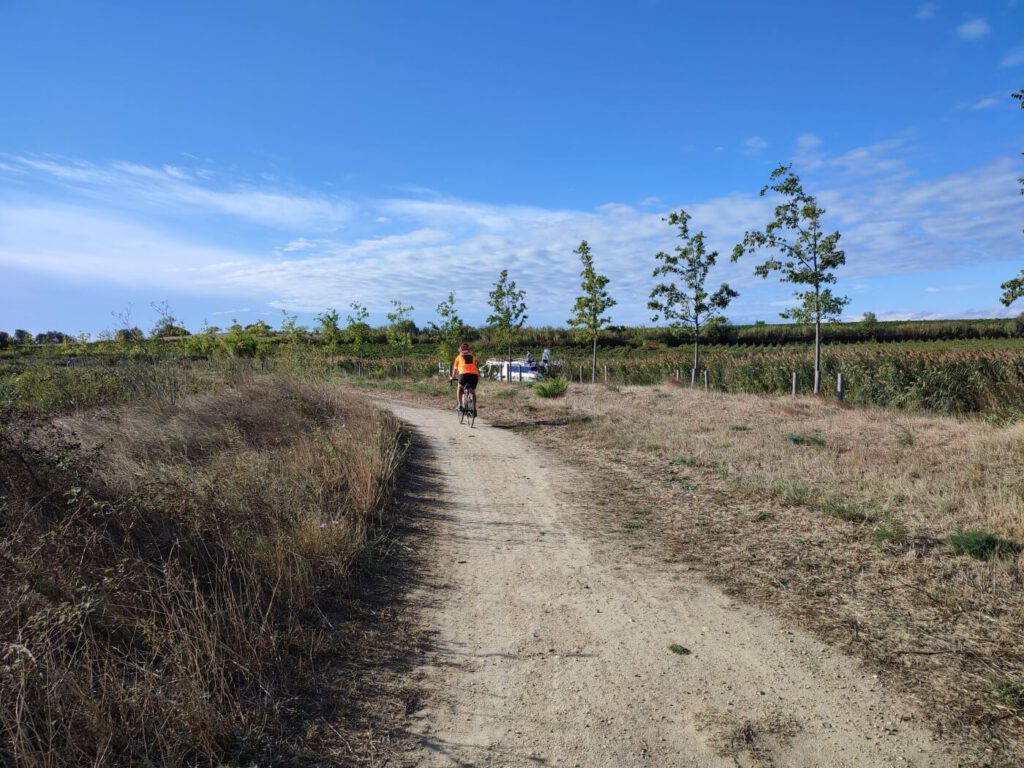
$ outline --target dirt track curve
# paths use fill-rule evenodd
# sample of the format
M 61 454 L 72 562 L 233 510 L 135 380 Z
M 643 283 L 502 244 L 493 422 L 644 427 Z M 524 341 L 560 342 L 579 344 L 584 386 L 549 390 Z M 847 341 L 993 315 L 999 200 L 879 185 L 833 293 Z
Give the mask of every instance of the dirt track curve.
M 644 565 L 617 537 L 602 536 L 588 519 L 586 478 L 525 438 L 478 420 L 474 429 L 458 425 L 455 413 L 386 401 L 429 448 L 434 479 L 428 499 L 438 521 L 429 539 L 431 568 L 416 596 L 431 644 L 420 674 L 426 697 L 407 725 L 418 747 L 405 757 L 408 765 L 425 766 L 876 766 L 944 766 L 957 764 L 922 726 L 910 705 L 888 698 L 875 678 L 850 659 L 758 609 L 740 605 L 681 564 Z M 671 652 L 674 643 L 691 653 Z

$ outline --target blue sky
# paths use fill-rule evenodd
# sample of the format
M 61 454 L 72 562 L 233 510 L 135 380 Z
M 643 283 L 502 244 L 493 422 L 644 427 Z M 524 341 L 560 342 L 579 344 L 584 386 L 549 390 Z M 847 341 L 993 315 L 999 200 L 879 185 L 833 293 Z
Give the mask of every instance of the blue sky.
M 157 317 L 150 304 L 167 301 L 189 327 L 262 319 L 276 326 L 284 310 L 309 323 L 318 311 L 359 302 L 381 324 L 392 298 L 413 306 L 422 325 L 451 289 L 466 321 L 484 322 L 487 292 L 503 267 L 526 290 L 530 324 L 564 324 L 579 288 L 579 263 L 572 251 L 585 237 L 615 299 L 615 323 L 646 324 L 655 252 L 673 246 L 673 231 L 660 219 L 683 206 L 722 254 L 711 281 L 727 281 L 742 294 L 727 313 L 735 322 L 774 321 L 790 303 L 790 287 L 752 277 L 754 258 L 730 265 L 727 254 L 746 229 L 765 225 L 772 203 L 756 195 L 775 165 L 789 162 L 827 210 L 826 225 L 841 232 L 848 263 L 839 274 L 839 292 L 851 296 L 850 319 L 872 310 L 881 318 L 1000 316 L 1024 311 L 998 305 L 999 284 L 1024 268 L 1024 203 L 1016 179 L 1024 174 L 1024 115 L 1008 94 L 1024 86 L 1024 5 L 1012 0 L 945 2 L 532 2 L 256 2 L 96 3 L 8 0 L 0 5 L 0 328 L 99 333 L 130 305 L 132 321 L 148 329 Z

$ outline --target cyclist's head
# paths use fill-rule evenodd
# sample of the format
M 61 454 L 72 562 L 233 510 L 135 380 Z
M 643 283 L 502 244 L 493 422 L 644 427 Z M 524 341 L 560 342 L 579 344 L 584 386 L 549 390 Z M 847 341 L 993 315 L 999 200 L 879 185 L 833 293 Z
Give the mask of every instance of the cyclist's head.
M 460 345 L 459 350 L 461 352 L 466 352 L 470 350 L 470 345 L 468 342 L 464 342 Z

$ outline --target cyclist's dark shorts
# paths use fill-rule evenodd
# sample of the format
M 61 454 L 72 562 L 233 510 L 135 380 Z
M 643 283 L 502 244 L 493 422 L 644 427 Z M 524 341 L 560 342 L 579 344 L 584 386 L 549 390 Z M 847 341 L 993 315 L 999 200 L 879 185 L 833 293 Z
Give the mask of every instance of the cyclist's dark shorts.
M 459 375 L 459 384 L 465 389 L 475 389 L 479 380 L 479 374 L 464 373 Z

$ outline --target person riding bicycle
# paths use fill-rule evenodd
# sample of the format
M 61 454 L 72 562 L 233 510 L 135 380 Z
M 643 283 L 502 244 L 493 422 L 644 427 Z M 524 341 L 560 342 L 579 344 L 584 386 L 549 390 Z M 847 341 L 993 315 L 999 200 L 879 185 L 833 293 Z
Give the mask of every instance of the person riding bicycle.
M 461 409 L 463 405 L 463 395 L 465 390 L 471 389 L 475 390 L 479 380 L 479 370 L 475 356 L 471 351 L 470 345 L 465 342 L 460 345 L 459 354 L 454 358 L 450 382 L 458 378 L 457 397 L 457 408 Z

